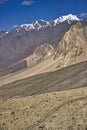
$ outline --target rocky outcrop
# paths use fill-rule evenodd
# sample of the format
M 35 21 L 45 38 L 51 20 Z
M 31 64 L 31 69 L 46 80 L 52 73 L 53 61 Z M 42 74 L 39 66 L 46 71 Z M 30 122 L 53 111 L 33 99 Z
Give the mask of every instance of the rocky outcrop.
M 83 26 L 79 21 L 77 24 L 72 26 L 68 32 L 66 32 L 66 33 L 58 45 L 57 51 L 55 55 L 54 59 L 58 58 L 60 59 L 59 64 L 58 68 L 59 67 L 62 67 L 73 64 L 73 63 L 77 63 L 83 61 L 87 59 L 87 42 L 84 34 L 84 30 L 85 28 L 85 32 L 87 28 L 86 26 L 84 27 Z
M 52 45 L 45 43 L 43 44 L 38 46 L 34 51 L 32 55 L 27 58 L 27 63 L 29 67 L 38 63 L 42 60 L 43 60 L 53 55 L 54 51 L 54 49 Z

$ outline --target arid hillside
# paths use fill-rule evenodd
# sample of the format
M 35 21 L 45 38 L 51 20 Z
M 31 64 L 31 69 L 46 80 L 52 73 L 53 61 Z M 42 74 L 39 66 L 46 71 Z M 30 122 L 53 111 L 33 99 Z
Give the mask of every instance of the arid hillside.
M 37 76 L 28 77 L 20 80 L 16 80 L 14 83 L 14 77 L 13 79 L 9 79 L 5 77 L 3 78 L 5 79 L 0 79 L 0 126 L 0 130 L 87 130 L 87 61 L 66 67 L 56 71 L 37 75 Z
M 87 87 L 85 88 L 77 89 L 59 92 L 56 92 L 47 94 L 43 94 L 36 96 L 17 98 L 4 99 L 0 99 L 0 130 L 87 130 Z

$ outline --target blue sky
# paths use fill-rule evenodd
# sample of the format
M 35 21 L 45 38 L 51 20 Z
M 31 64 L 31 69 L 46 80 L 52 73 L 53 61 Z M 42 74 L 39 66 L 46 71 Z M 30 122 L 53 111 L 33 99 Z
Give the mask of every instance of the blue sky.
M 87 0 L 0 0 L 0 30 L 10 30 L 14 25 L 18 25 L 26 23 L 31 23 L 36 20 L 41 19 L 47 20 L 49 21 L 55 19 L 60 16 L 64 15 L 73 14 L 78 16 L 79 17 L 86 17 L 87 15 Z

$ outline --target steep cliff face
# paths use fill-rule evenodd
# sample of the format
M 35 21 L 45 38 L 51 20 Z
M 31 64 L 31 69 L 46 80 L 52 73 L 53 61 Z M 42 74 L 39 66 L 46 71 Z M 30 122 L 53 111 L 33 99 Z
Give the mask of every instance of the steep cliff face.
M 59 68 L 60 67 L 66 66 L 71 64 L 76 63 L 83 61 L 87 59 L 87 41 L 85 35 L 87 30 L 87 26 L 83 26 L 79 21 L 77 24 L 72 26 L 68 32 L 66 32 L 66 33 L 58 45 L 57 52 L 56 51 L 54 59 L 59 58 L 60 58 L 59 64 Z M 84 32 L 85 30 L 85 34 Z

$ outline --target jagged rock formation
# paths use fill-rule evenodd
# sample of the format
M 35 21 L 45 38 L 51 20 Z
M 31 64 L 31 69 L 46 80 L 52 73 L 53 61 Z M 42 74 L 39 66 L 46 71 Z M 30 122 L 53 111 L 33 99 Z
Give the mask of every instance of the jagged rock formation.
M 64 36 L 58 45 L 58 48 L 54 58 L 56 58 L 54 59 L 58 58 L 60 59 L 59 66 L 60 67 L 62 67 L 73 64 L 73 63 L 77 63 L 82 61 L 87 60 L 87 41 L 85 35 L 86 35 L 87 27 L 87 26 L 83 26 L 79 21 L 78 23 L 75 24 L 77 25 L 73 25 L 68 32 L 66 32 Z
M 42 61 L 40 60 L 43 60 L 53 55 L 54 51 L 54 49 L 52 45 L 45 43 L 41 45 L 40 45 L 34 50 L 33 54 L 26 59 L 27 61 L 28 67 L 32 67 L 32 65 L 34 65 L 40 62 Z

